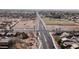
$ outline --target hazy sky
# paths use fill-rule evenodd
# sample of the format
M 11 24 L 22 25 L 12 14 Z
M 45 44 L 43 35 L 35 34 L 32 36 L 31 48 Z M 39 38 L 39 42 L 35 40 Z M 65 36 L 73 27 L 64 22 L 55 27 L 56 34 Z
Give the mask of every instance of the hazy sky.
M 79 1 L 77 0 L 0 0 L 0 8 L 3 9 L 79 9 L 79 6 L 78 8 L 79 4 Z

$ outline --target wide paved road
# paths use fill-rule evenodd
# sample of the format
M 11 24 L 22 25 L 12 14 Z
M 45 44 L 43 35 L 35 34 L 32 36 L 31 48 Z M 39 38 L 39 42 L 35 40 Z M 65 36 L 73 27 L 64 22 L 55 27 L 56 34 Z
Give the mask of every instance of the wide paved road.
M 39 22 L 39 25 L 40 37 L 41 35 L 40 39 L 42 42 L 43 47 L 44 49 L 46 48 L 49 49 L 47 48 L 51 49 L 54 49 L 55 48 L 53 44 L 52 39 L 49 33 L 46 29 L 45 25 L 43 21 L 37 11 L 37 18 Z

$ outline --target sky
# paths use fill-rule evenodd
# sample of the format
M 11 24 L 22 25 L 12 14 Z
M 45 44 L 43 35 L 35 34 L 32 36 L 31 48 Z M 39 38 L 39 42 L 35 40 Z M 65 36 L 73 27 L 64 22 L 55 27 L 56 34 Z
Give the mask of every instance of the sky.
M 79 7 L 79 1 L 77 0 L 0 0 L 0 9 L 79 9 L 78 5 Z

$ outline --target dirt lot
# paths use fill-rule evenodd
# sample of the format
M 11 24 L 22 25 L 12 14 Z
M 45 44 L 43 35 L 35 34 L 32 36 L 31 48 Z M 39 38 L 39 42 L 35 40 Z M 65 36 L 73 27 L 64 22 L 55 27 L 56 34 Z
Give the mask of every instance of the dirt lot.
M 45 23 L 48 25 L 73 25 L 71 26 L 75 25 L 79 25 L 79 24 L 72 21 L 70 21 L 67 19 L 55 19 L 51 18 L 53 19 L 48 18 L 44 18 Z
M 51 18 L 53 19 L 48 18 L 44 18 L 44 20 L 47 26 L 48 30 L 55 30 L 60 28 L 62 30 L 79 30 L 79 24 L 72 21 L 70 21 L 66 19 L 55 19 Z
M 34 27 L 36 23 L 34 20 L 31 20 L 27 21 L 19 21 L 19 23 L 18 23 L 12 28 L 17 29 L 25 29 L 30 28 L 34 28 Z

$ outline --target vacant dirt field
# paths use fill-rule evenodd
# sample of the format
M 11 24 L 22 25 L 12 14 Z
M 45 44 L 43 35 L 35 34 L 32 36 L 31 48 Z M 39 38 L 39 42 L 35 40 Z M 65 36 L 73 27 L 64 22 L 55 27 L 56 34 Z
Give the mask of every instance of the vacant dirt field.
M 49 18 L 44 18 L 45 23 L 48 25 L 70 25 L 68 26 L 73 25 L 71 26 L 76 25 L 77 26 L 78 25 L 79 27 L 79 24 L 72 21 L 70 21 L 67 19 L 55 19 L 51 18 L 53 19 Z
M 31 20 L 27 21 L 19 21 L 19 23 L 18 23 L 12 28 L 17 29 L 23 29 L 34 28 L 34 27 L 36 23 L 35 21 Z
M 70 21 L 66 19 L 55 19 L 51 18 L 53 19 L 48 18 L 44 18 L 44 20 L 47 26 L 48 30 L 54 30 L 58 29 L 65 30 L 79 30 L 79 24 L 72 21 Z

